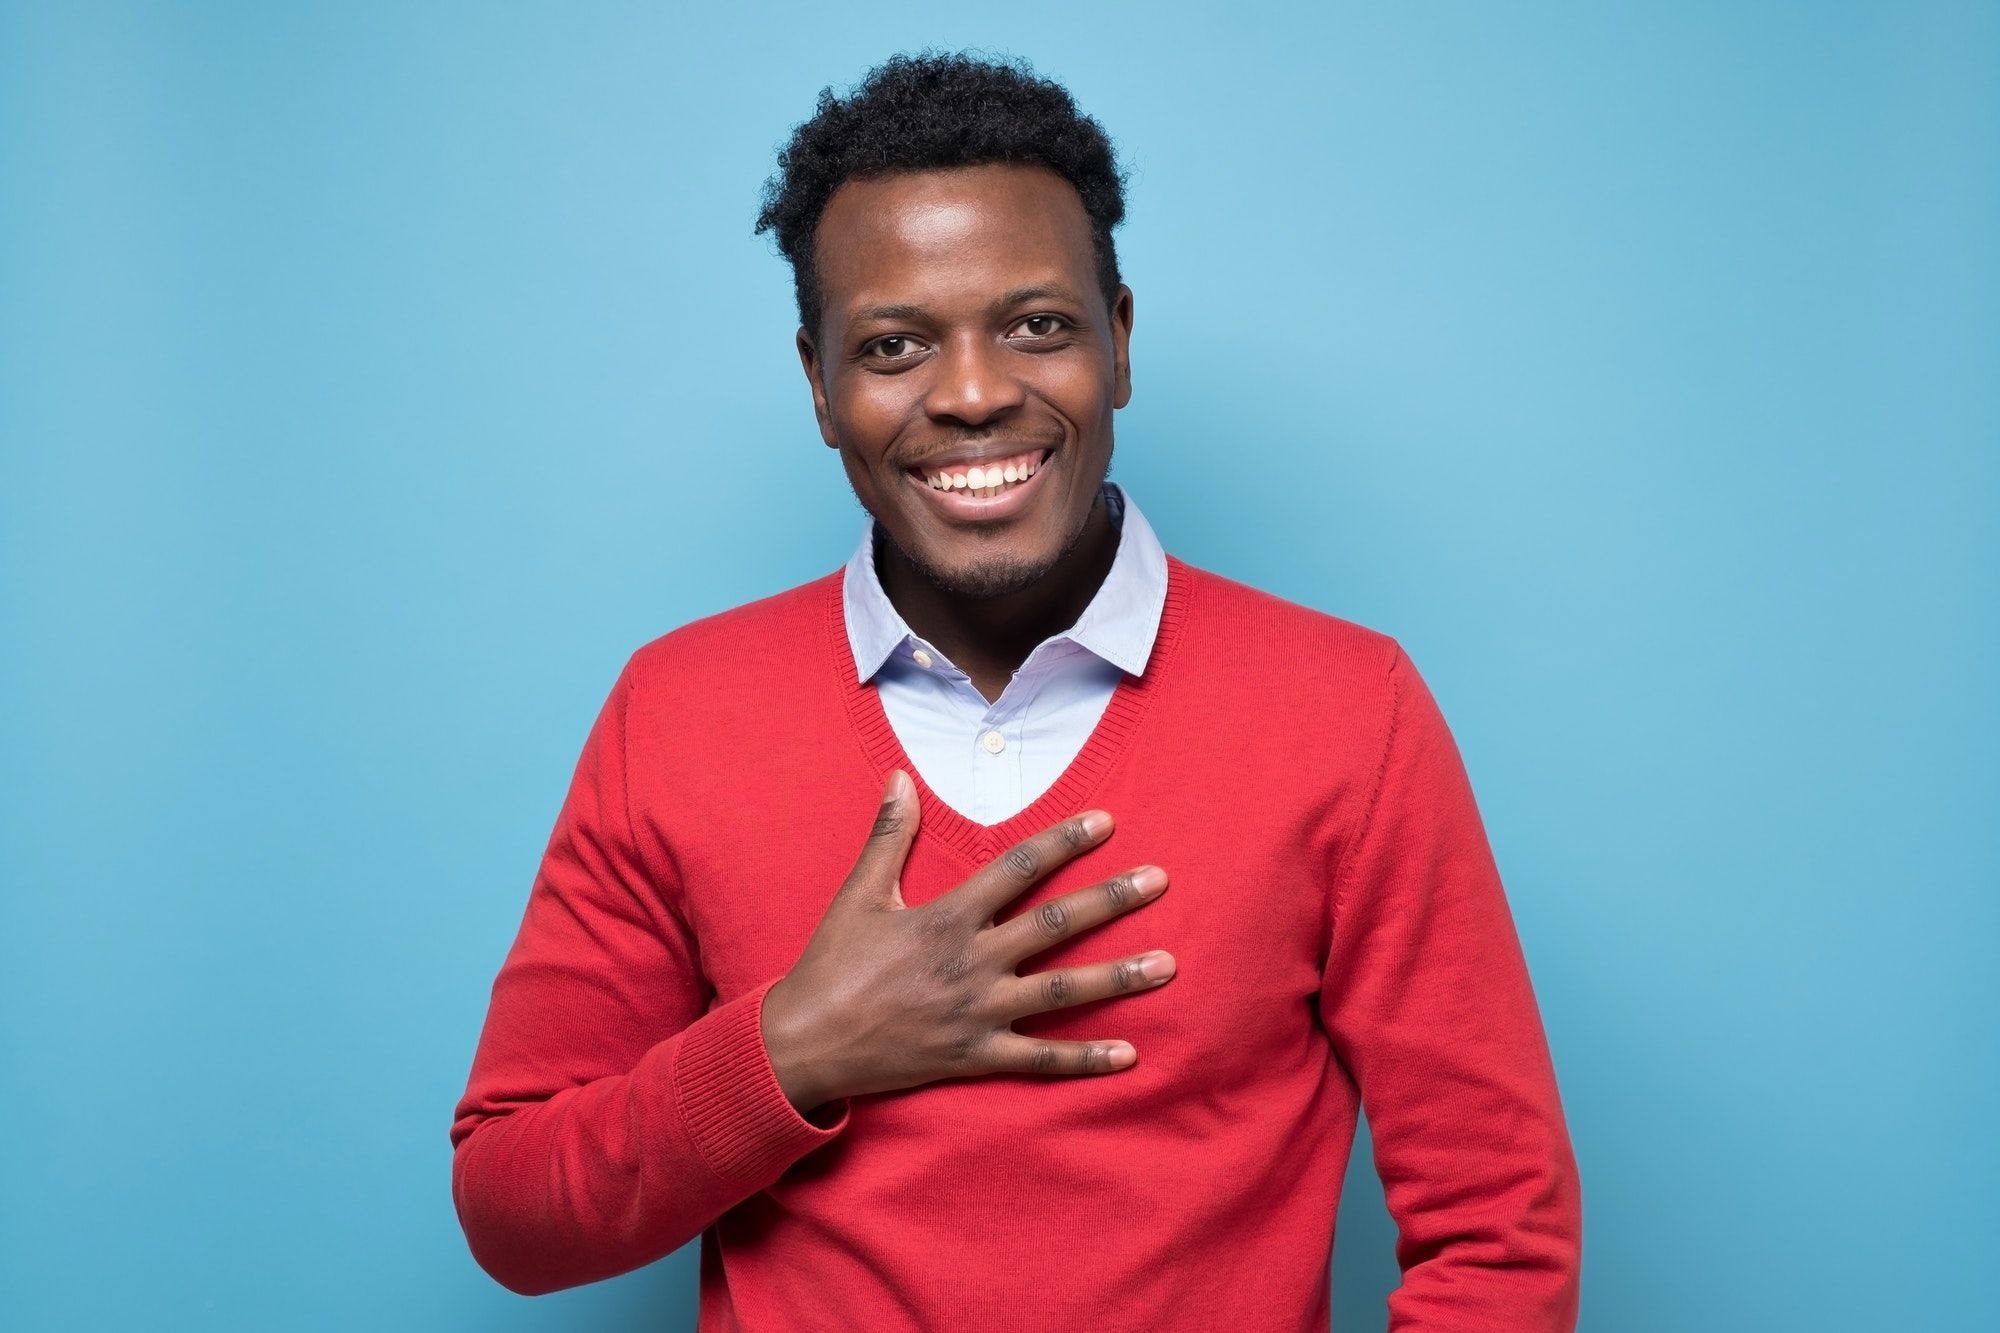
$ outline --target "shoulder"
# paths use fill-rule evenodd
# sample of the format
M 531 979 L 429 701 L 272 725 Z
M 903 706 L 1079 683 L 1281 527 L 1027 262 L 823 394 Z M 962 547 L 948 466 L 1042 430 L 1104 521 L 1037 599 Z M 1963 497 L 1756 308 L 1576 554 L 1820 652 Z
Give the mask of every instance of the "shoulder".
M 1390 700 L 1404 649 L 1389 633 L 1196 566 L 1187 565 L 1190 578 L 1190 613 L 1207 627 L 1209 645 L 1239 658 L 1248 670 L 1259 667 L 1310 681 L 1344 699 L 1386 705 Z
M 780 675 L 808 658 L 816 662 L 829 616 L 839 614 L 838 587 L 842 572 L 837 570 L 767 596 L 689 621 L 641 645 L 630 656 L 624 672 L 633 691 L 650 693 L 702 682 L 709 673 L 725 673 L 730 681 L 750 685 L 765 675 Z

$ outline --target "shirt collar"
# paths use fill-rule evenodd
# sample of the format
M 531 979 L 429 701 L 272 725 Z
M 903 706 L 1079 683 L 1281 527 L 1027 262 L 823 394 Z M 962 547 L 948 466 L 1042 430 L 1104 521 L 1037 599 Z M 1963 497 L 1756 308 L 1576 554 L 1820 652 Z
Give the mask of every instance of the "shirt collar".
M 1070 641 L 1129 674 L 1141 674 L 1150 655 L 1164 604 L 1168 581 L 1165 553 L 1154 531 L 1120 483 L 1104 481 L 1105 498 L 1120 533 L 1112 567 L 1089 604 L 1070 629 L 1051 638 Z M 882 589 L 873 559 L 877 522 L 871 515 L 843 574 L 844 616 L 859 684 L 868 682 L 894 653 L 911 650 L 919 641 Z

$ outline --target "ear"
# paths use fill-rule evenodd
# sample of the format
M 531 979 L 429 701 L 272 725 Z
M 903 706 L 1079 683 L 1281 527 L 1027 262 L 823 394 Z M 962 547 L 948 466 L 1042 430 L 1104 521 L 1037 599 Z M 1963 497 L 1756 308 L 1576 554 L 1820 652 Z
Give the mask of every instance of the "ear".
M 795 343 L 812 395 L 815 414 L 823 441 L 830 448 L 839 448 L 832 424 L 830 407 L 823 381 L 822 368 L 815 345 L 807 328 L 802 324 L 797 330 Z
M 1131 381 L 1129 360 L 1129 342 L 1133 321 L 1133 294 L 1129 286 L 1121 283 L 1111 311 L 1111 328 L 1113 343 L 1115 386 L 1113 408 L 1123 408 L 1129 402 L 1131 395 Z

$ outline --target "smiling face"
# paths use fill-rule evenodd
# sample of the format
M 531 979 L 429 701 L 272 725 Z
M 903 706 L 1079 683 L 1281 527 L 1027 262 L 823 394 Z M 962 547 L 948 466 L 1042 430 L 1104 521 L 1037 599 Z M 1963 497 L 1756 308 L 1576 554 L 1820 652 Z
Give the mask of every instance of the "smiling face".
M 1088 218 L 1073 186 L 1040 165 L 993 164 L 847 180 L 833 195 L 818 225 L 817 250 L 823 313 L 816 339 L 803 327 L 797 337 L 823 439 L 839 452 L 855 494 L 899 550 L 932 584 L 960 597 L 994 597 L 1028 588 L 1057 568 L 1085 531 L 1113 453 L 1113 412 L 1131 397 L 1127 353 L 1133 298 L 1123 285 L 1109 310 L 1098 287 Z M 930 479 L 940 474 L 1005 488 L 989 498 L 974 498 L 974 488 L 939 490 Z M 1035 469 L 1026 481 L 1007 479 L 1023 462 Z

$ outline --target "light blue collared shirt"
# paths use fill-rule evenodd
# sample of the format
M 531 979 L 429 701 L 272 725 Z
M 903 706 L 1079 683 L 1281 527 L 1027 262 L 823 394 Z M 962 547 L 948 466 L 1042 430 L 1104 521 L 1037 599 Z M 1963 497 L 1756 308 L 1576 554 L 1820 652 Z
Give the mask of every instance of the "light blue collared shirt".
M 926 784 L 943 802 L 975 822 L 991 826 L 1018 813 L 1043 794 L 1068 767 L 1097 724 L 1123 674 L 1141 674 L 1153 646 L 1167 590 L 1167 560 L 1154 532 L 1120 483 L 1104 481 L 1108 509 L 1120 535 L 1114 561 L 1098 590 L 1073 627 L 1036 645 L 995 701 L 989 702 L 942 652 L 912 631 L 882 589 L 874 560 L 876 522 L 871 515 L 843 577 L 844 616 L 859 684 L 875 678 L 879 699 L 898 740 Z

